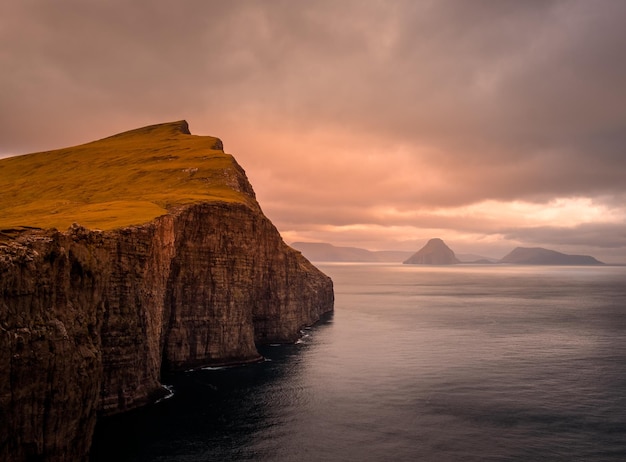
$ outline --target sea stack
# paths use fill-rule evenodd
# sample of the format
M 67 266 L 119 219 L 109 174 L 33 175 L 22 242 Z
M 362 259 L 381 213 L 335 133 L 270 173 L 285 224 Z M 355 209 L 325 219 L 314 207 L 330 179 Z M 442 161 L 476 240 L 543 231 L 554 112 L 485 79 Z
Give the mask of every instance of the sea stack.
M 427 244 L 407 260 L 402 263 L 406 264 L 433 265 L 448 265 L 460 263 L 451 249 L 440 238 L 433 238 L 428 241 Z
M 141 128 L 75 147 L 0 160 L 0 460 L 87 461 L 97 416 L 123 412 L 152 402 L 163 395 L 161 374 L 208 365 L 244 363 L 261 360 L 257 344 L 297 341 L 302 329 L 333 309 L 333 282 L 299 253 L 286 245 L 275 227 L 263 214 L 246 175 L 218 138 L 191 135 L 185 120 Z

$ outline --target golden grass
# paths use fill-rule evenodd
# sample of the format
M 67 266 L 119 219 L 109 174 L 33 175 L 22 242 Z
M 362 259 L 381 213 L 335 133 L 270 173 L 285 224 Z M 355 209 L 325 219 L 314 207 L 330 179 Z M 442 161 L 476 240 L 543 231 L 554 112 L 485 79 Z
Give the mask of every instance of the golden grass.
M 0 230 L 23 227 L 54 228 L 65 230 L 74 222 L 86 227 L 105 230 L 145 223 L 165 213 L 174 206 L 203 201 L 220 201 L 249 203 L 253 199 L 233 189 L 228 180 L 236 176 L 234 159 L 216 146 L 217 138 L 189 135 L 186 122 L 180 121 L 137 129 L 80 146 L 19 156 L 0 160 Z

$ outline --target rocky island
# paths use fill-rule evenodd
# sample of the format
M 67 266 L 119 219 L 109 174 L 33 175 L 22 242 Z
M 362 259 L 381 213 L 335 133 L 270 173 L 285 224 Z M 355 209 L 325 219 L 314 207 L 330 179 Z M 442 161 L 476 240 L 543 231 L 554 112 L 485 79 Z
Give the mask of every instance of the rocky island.
M 403 262 L 405 264 L 436 265 L 450 265 L 460 263 L 454 253 L 445 243 L 441 238 L 432 238 L 419 251 Z
M 576 255 L 566 254 L 552 250 L 537 247 L 533 248 L 517 247 L 512 251 L 500 260 L 500 263 L 527 265 L 602 265 L 603 263 L 592 256 L 584 255 Z
M 76 147 L 0 160 L 0 460 L 86 461 L 97 417 L 122 412 L 150 403 L 162 395 L 161 374 L 205 365 L 242 363 L 260 360 L 256 344 L 296 341 L 301 328 L 314 323 L 333 308 L 333 282 L 296 251 L 287 246 L 272 223 L 264 216 L 244 172 L 217 138 L 191 135 L 185 120 L 142 128 Z

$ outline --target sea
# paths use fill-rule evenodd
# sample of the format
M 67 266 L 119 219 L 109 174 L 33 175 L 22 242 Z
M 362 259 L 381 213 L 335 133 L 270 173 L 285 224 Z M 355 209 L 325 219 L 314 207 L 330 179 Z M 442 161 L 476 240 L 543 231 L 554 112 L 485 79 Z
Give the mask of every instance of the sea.
M 313 327 L 303 329 L 301 340 L 294 344 L 264 346 L 261 351 L 266 361 L 246 366 L 188 371 L 165 379 L 173 394 L 169 399 L 121 416 L 105 419 L 97 425 L 91 461 L 267 461 L 278 462 L 323 461 L 626 461 L 626 266 L 521 266 L 485 265 L 423 266 L 380 263 L 315 263 L 335 281 L 335 311 Z

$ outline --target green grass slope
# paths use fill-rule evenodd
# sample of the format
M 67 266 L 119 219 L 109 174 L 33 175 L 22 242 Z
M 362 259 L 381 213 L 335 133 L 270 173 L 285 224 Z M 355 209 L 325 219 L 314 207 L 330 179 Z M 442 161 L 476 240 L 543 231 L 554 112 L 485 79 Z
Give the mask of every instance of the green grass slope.
M 75 147 L 24 155 L 0 160 L 0 229 L 6 236 L 24 227 L 67 229 L 73 222 L 89 228 L 106 230 L 145 223 L 165 213 L 174 206 L 203 201 L 221 201 L 249 203 L 255 199 L 239 191 L 233 184 L 237 177 L 237 165 L 232 156 L 223 152 L 221 142 L 215 137 L 190 135 L 186 121 L 180 121 L 141 128 Z

